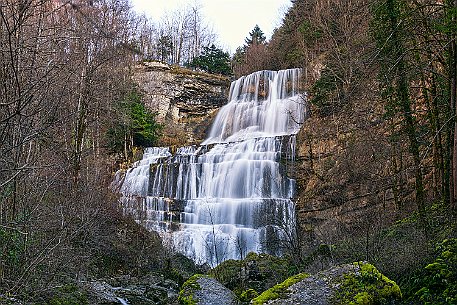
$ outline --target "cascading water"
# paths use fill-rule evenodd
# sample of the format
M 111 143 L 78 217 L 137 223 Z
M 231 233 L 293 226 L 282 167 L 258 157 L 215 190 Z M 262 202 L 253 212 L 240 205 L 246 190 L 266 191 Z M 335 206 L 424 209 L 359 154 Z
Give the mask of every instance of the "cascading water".
M 219 111 L 208 137 L 201 145 L 179 148 L 173 157 L 167 148 L 146 148 L 144 158 L 127 171 L 120 187 L 121 199 L 125 212 L 131 214 L 149 229 L 158 231 L 171 247 L 200 263 L 208 263 L 213 266 L 225 260 L 242 258 L 249 252 L 264 252 L 281 255 L 282 247 L 289 237 L 295 221 L 294 205 L 291 199 L 294 194 L 295 182 L 286 176 L 286 160 L 293 160 L 295 152 L 295 137 L 305 117 L 305 106 L 299 92 L 300 69 L 289 69 L 278 71 L 262 71 L 243 77 L 232 83 L 228 103 Z

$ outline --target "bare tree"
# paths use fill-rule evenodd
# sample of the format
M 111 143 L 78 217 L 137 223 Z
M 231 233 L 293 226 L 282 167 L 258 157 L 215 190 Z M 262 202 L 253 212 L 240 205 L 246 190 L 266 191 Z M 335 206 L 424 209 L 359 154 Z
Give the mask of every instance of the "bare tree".
M 104 136 L 113 106 L 113 102 L 120 99 L 130 85 L 127 67 L 133 58 L 131 43 L 133 22 L 127 1 L 104 0 L 95 2 L 38 0 L 24 1 L 6 0 L 0 4 L 0 231 L 0 291 L 12 293 L 23 291 L 37 293 L 50 285 L 63 270 L 76 273 L 83 269 L 92 253 L 78 250 L 87 243 L 97 238 L 93 234 L 100 223 L 95 219 L 107 208 L 106 203 L 109 199 L 106 186 L 110 178 L 106 159 L 101 158 L 104 154 Z

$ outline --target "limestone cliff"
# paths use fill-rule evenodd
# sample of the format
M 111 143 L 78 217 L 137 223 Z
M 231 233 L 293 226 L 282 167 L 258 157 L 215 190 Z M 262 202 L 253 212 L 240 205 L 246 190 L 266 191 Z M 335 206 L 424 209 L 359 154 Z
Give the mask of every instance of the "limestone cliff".
M 311 104 L 310 111 L 311 115 L 305 122 L 297 137 L 297 159 L 296 164 L 297 194 L 296 203 L 301 231 L 305 248 L 309 249 L 321 244 L 336 244 L 346 240 L 354 240 L 361 236 L 365 243 L 377 232 L 414 209 L 412 189 L 414 190 L 410 161 L 406 155 L 407 145 L 393 144 L 389 137 L 392 132 L 392 123 L 383 116 L 384 112 L 383 101 L 378 97 L 375 84 L 367 82 L 366 86 L 358 91 L 359 95 L 353 95 L 348 98 L 346 103 L 329 115 L 322 114 L 318 106 Z M 369 245 L 365 244 L 353 251 L 365 251 L 367 256 Z M 405 164 L 406 171 L 400 167 L 401 163 Z
M 193 144 L 201 142 L 205 136 L 205 131 L 208 127 L 216 110 L 227 102 L 230 80 L 226 77 L 193 71 L 180 67 L 171 66 L 158 62 L 142 62 L 135 67 L 133 79 L 138 83 L 140 89 L 143 93 L 146 106 L 157 113 L 158 120 L 166 126 L 166 137 L 162 138 L 163 145 L 172 145 Z

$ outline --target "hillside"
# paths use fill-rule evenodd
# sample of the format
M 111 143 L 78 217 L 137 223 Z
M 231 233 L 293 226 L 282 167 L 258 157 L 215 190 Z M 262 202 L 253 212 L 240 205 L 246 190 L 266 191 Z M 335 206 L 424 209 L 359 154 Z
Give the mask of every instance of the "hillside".
M 304 123 L 298 138 L 297 168 L 294 176 L 298 182 L 298 192 L 296 200 L 299 223 L 297 231 L 298 244 L 291 251 L 313 270 L 339 262 L 350 262 L 363 259 L 375 263 L 384 273 L 411 285 L 411 276 L 431 260 L 436 244 L 449 237 L 455 237 L 456 200 L 455 195 L 455 113 L 456 81 L 455 12 L 455 2 L 419 1 L 307 1 L 295 0 L 271 40 L 258 45 L 245 45 L 236 58 L 236 71 L 244 73 L 257 69 L 282 69 L 292 67 L 302 67 L 305 75 L 303 81 L 310 109 L 310 116 Z

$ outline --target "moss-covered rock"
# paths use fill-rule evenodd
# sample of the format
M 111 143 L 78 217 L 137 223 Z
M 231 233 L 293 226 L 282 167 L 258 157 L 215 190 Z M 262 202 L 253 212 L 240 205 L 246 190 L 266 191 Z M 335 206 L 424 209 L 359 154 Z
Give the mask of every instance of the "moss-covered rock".
M 251 304 L 256 305 L 261 305 L 267 303 L 268 301 L 286 297 L 288 293 L 288 288 L 292 285 L 310 276 L 304 272 L 299 274 L 291 277 L 267 290 L 257 297 L 251 300 Z
M 241 298 L 242 293 L 250 289 L 256 291 L 264 291 L 270 288 L 276 284 L 283 281 L 292 275 L 296 273 L 290 261 L 285 258 L 280 258 L 266 254 L 258 254 L 251 252 L 242 260 L 229 260 L 225 261 L 213 269 L 208 272 L 226 287 L 235 292 Z
M 371 264 L 364 262 L 358 262 L 353 264 L 356 267 L 353 272 L 348 273 L 344 275 L 341 281 L 338 280 L 338 288 L 332 299 L 334 304 L 365 305 L 372 305 L 393 304 L 397 301 L 401 300 L 402 296 L 399 286 L 393 281 L 382 274 Z
M 178 300 L 180 304 L 187 305 L 192 305 L 197 304 L 198 300 L 196 299 L 194 295 L 196 291 L 201 290 L 201 288 L 197 280 L 202 277 L 206 277 L 203 275 L 199 274 L 195 274 L 184 283 L 181 290 L 179 294 Z
M 248 289 L 244 291 L 243 291 L 240 296 L 240 300 L 243 302 L 248 302 L 257 297 L 258 297 L 259 294 L 253 289 Z
M 360 262 L 352 264 L 339 265 L 313 275 L 302 273 L 291 277 L 279 284 L 265 291 L 257 297 L 253 299 L 250 304 L 255 305 L 267 304 L 272 305 L 356 305 L 366 305 L 397 304 L 401 298 L 401 293 L 397 284 L 383 275 L 373 266 L 367 263 Z

